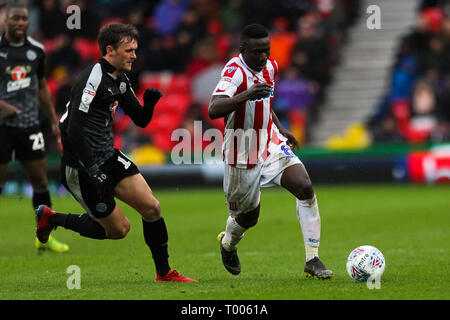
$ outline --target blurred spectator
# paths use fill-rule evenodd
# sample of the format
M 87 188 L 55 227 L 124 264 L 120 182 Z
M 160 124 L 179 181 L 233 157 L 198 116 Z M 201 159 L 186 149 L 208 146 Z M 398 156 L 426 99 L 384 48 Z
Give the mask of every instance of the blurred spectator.
M 138 31 L 139 35 L 138 44 L 138 48 L 136 52 L 137 57 L 134 63 L 134 67 L 132 69 L 128 74 L 132 86 L 136 91 L 139 87 L 139 79 L 143 71 L 148 68 L 150 71 L 154 68 L 152 64 L 158 63 L 158 67 L 161 61 L 158 57 L 159 50 L 157 50 L 155 57 L 156 62 L 150 60 L 150 58 L 154 52 L 151 52 L 152 49 L 155 49 L 150 42 L 152 38 L 152 31 L 147 27 L 145 18 L 144 14 L 145 10 L 145 6 L 139 6 L 131 9 L 128 14 L 126 22 L 135 26 Z M 148 44 L 150 47 L 150 51 L 147 47 Z M 166 54 L 166 52 L 162 52 L 162 54 Z M 163 65 L 164 68 L 164 62 Z
M 429 23 L 427 19 L 422 15 L 418 15 L 416 19 L 415 24 L 412 30 L 406 36 L 402 38 L 398 54 L 399 54 L 398 60 L 402 58 L 405 55 L 413 55 L 417 60 L 419 64 L 419 68 L 423 70 L 423 66 L 425 58 L 428 53 L 429 44 L 431 36 L 431 32 L 429 30 Z
M 244 19 L 243 12 L 244 0 L 231 0 L 226 3 L 222 6 L 221 15 L 221 19 L 224 30 L 227 33 L 232 33 L 236 34 L 240 32 L 244 25 Z
M 437 124 L 436 109 L 437 100 L 436 98 L 436 94 L 432 86 L 428 83 L 424 81 L 419 81 L 416 85 L 413 92 L 411 102 L 411 117 L 409 125 L 410 132 L 415 136 L 409 138 L 415 142 L 418 140 L 424 140 L 428 138 L 431 133 L 435 130 Z M 416 136 L 420 134 L 420 138 Z
M 201 40 L 194 48 L 193 57 L 187 66 L 185 71 L 189 76 L 194 77 L 199 73 L 204 70 L 211 66 L 218 61 L 218 54 L 214 39 L 211 35 Z
M 435 7 L 429 7 L 422 9 L 421 14 L 422 17 L 427 20 L 428 24 L 428 28 L 431 33 L 436 34 L 440 33 L 442 26 L 442 25 L 444 18 L 444 13 L 442 9 L 438 6 L 433 6 Z
M 221 9 L 221 1 L 219 0 L 191 0 L 191 8 L 197 12 L 203 18 L 204 18 L 207 23 L 214 21 L 220 21 Z
M 65 112 L 66 110 L 66 106 L 69 101 L 70 93 L 73 85 L 74 85 L 76 78 L 76 73 L 68 73 L 65 77 L 60 80 L 60 84 L 56 92 L 55 105 L 56 112 L 58 116 L 62 116 Z
M 162 36 L 166 36 L 171 35 L 175 32 L 182 20 L 187 6 L 191 0 L 163 0 L 158 3 L 155 8 L 153 17 L 155 30 Z
M 57 80 L 65 76 L 65 73 L 75 73 L 77 69 L 80 64 L 80 56 L 78 52 L 74 49 L 73 44 L 73 39 L 70 35 L 66 34 L 61 34 L 56 38 L 55 45 L 56 49 L 49 55 L 48 60 L 48 66 L 51 68 L 47 71 L 50 77 Z
M 316 91 L 313 84 L 307 79 L 301 76 L 297 68 L 291 65 L 290 67 L 286 68 L 279 80 L 277 85 L 274 106 L 276 112 L 279 119 L 286 128 L 289 128 L 289 113 L 295 110 L 303 112 L 306 112 L 308 108 L 314 104 Z
M 291 56 L 293 47 L 297 39 L 294 32 L 288 31 L 288 20 L 284 18 L 279 17 L 273 21 L 273 25 L 270 36 L 271 40 L 271 57 L 276 60 L 278 64 L 279 70 L 282 70 L 291 63 Z
M 57 0 L 42 0 L 42 7 L 40 11 L 39 22 L 39 26 L 40 32 L 43 37 L 47 39 L 51 39 L 62 34 L 66 31 L 66 19 L 65 15 L 62 11 L 60 2 Z
M 391 89 L 390 100 L 405 99 L 409 98 L 414 83 L 418 76 L 418 72 L 417 63 L 416 59 L 412 56 L 403 56 L 400 60 L 397 66 L 393 71 L 390 90 Z
M 191 59 L 194 46 L 199 41 L 206 35 L 206 23 L 203 17 L 196 11 L 192 9 L 187 10 L 179 27 L 175 35 L 175 43 L 173 52 L 174 56 L 172 64 L 172 69 L 176 72 L 183 72 L 186 66 Z
M 379 126 L 374 127 L 371 133 L 373 142 L 378 143 L 401 143 L 407 141 L 399 132 L 397 128 L 396 119 L 390 114 L 386 114 L 381 120 Z
M 322 88 L 328 85 L 330 80 L 331 64 L 331 54 L 332 50 L 328 46 L 328 39 L 322 24 L 321 23 L 320 15 L 316 12 L 312 11 L 299 18 L 297 31 L 299 39 L 295 46 L 294 53 L 295 55 L 299 55 L 304 59 L 300 62 L 304 64 L 299 66 L 302 73 L 310 79 L 317 81 Z
M 446 62 L 446 53 L 444 50 L 444 42 L 441 36 L 435 35 L 430 38 L 429 46 L 429 50 L 427 54 L 424 58 L 424 70 L 434 69 L 438 70 L 443 71 L 447 70 Z
M 101 23 L 102 22 L 99 13 L 94 9 L 94 5 L 96 5 L 91 2 L 86 0 L 76 0 L 72 3 L 80 7 L 81 15 L 80 22 L 81 20 L 81 28 L 79 29 L 70 30 L 70 33 L 75 37 L 79 37 L 92 40 L 95 40 L 97 36 Z M 63 25 L 65 26 L 65 22 Z
M 386 117 L 390 112 L 393 104 L 404 101 L 409 101 L 412 89 L 415 81 L 419 74 L 418 72 L 417 59 L 410 55 L 401 57 L 391 76 L 391 83 L 387 93 L 379 103 L 375 109 L 373 114 L 368 121 L 369 126 L 378 125 L 382 119 Z
M 171 53 L 165 45 L 164 40 L 159 34 L 154 34 L 147 39 L 147 43 L 143 43 L 144 49 L 139 52 L 138 59 L 138 64 L 145 70 L 155 72 L 167 70 L 171 69 Z
M 267 26 L 269 26 L 272 20 L 276 16 L 278 9 L 277 11 L 277 6 L 280 4 L 279 1 L 265 0 L 248 0 L 244 2 L 244 20 L 253 23 L 258 23 Z

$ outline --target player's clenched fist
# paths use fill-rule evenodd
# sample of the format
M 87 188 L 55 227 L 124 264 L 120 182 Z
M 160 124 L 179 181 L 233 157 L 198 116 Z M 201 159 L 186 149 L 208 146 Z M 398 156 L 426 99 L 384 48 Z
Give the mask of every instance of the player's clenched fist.
M 260 99 L 266 97 L 270 94 L 271 88 L 270 84 L 264 83 L 257 83 L 247 90 L 248 99 Z
M 159 100 L 162 96 L 162 94 L 158 89 L 154 88 L 147 88 L 143 96 L 144 106 L 154 106 Z

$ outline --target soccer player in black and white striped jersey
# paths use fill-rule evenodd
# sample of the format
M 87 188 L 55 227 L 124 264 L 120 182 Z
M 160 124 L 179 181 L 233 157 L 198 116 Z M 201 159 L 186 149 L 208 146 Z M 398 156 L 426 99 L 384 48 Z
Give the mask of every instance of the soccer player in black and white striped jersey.
M 40 126 L 38 117 L 39 113 L 38 106 L 42 109 L 50 120 L 52 131 L 59 141 L 60 135 L 57 118 L 44 74 L 45 53 L 43 45 L 27 35 L 28 24 L 28 9 L 18 4 L 7 8 L 5 33 L 0 37 L 0 194 L 5 182 L 7 166 L 14 156 L 20 161 L 33 188 L 32 203 L 35 209 L 42 204 L 50 206 L 51 202 L 48 186 L 47 167 L 44 139 Z M 35 244 L 38 249 L 49 249 L 56 252 L 65 252 L 69 250 L 69 246 L 52 238 L 45 244 L 36 239 Z
M 82 236 L 94 239 L 120 239 L 126 236 L 130 228 L 130 223 L 115 200 L 116 197 L 131 206 L 142 216 L 143 232 L 145 242 L 149 247 L 155 264 L 156 274 L 156 281 L 185 282 L 197 282 L 170 268 L 168 258 L 168 235 L 165 222 L 161 214 L 160 205 L 136 165 L 119 150 L 114 148 L 114 138 L 112 127 L 115 111 L 119 105 L 138 127 L 147 127 L 152 117 L 154 108 L 162 95 L 157 89 L 149 88 L 144 93 L 142 106 L 136 97 L 125 72 L 129 72 L 136 57 L 138 34 L 136 28 L 131 25 L 113 23 L 104 26 L 99 32 L 98 41 L 103 57 L 96 63 L 81 72 L 72 88 L 67 110 L 60 120 L 61 135 L 63 147 L 63 155 L 61 163 L 61 176 L 66 187 L 87 213 L 81 215 L 59 213 L 43 205 L 36 211 L 37 219 L 36 234 L 44 243 L 53 229 L 59 226 L 77 232 Z

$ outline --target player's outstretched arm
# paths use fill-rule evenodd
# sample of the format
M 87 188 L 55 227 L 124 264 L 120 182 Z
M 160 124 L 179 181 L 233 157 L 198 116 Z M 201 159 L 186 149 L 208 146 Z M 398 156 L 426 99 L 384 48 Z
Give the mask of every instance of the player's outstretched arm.
M 144 102 L 144 106 L 142 106 L 132 90 L 130 83 L 126 75 L 123 75 L 123 79 L 127 85 L 126 90 L 122 95 L 121 100 L 121 106 L 124 111 L 132 120 L 138 127 L 145 128 L 149 124 L 153 116 L 154 109 L 157 103 L 162 96 L 162 93 L 158 89 L 154 88 L 147 88 L 144 94 L 143 98 Z
M 254 85 L 249 89 L 238 94 L 234 96 L 230 97 L 226 95 L 214 95 L 211 100 L 208 109 L 208 113 L 211 119 L 215 119 L 227 116 L 243 103 L 249 100 L 256 99 L 260 99 L 265 97 L 270 94 L 271 86 L 266 83 L 259 83 Z

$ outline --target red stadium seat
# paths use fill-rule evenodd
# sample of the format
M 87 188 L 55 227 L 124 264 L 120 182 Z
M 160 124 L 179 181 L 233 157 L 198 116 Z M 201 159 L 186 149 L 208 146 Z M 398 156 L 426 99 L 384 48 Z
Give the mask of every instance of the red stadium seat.
M 56 101 L 56 98 L 58 90 L 60 86 L 60 82 L 54 79 L 50 78 L 49 77 L 46 81 L 52 97 L 53 101 Z
M 174 74 L 166 72 L 160 73 L 148 73 L 141 76 L 139 83 L 139 92 L 144 92 L 146 88 L 150 87 L 159 89 L 162 93 L 166 94 L 173 93 L 181 93 L 185 94 L 190 92 L 190 80 L 188 76 L 184 74 Z
M 84 60 L 89 60 L 94 61 L 98 60 L 101 56 L 96 40 L 92 40 L 83 38 L 76 38 L 73 43 L 73 45 L 75 49 L 79 53 L 81 58 Z
M 192 97 L 188 94 L 181 94 L 183 93 L 175 94 L 170 94 L 170 93 L 162 97 L 157 108 L 166 113 L 176 113 L 182 116 L 185 114 L 191 103 Z
M 168 93 L 189 93 L 191 88 L 190 87 L 190 79 L 184 74 L 174 74 L 171 79 L 168 89 Z
M 213 119 L 210 118 L 208 112 L 208 104 L 204 105 L 201 108 L 202 119 L 207 122 L 215 128 L 220 130 L 223 134 L 224 131 L 225 125 L 224 119 L 223 118 Z

